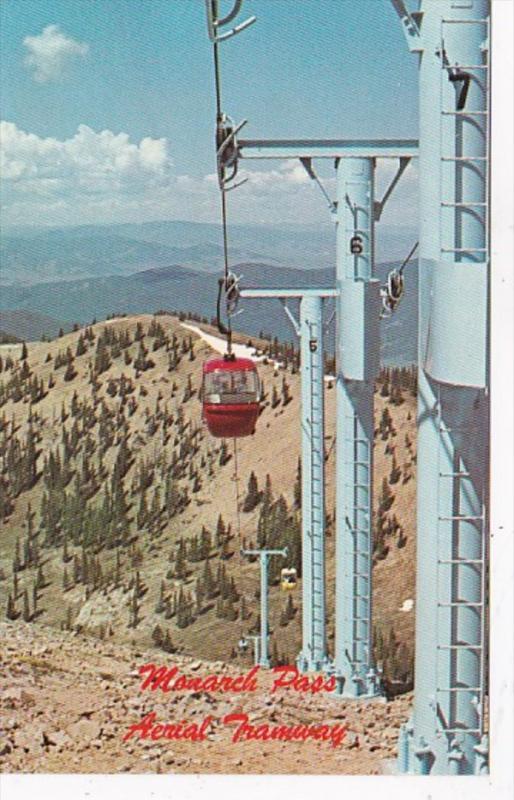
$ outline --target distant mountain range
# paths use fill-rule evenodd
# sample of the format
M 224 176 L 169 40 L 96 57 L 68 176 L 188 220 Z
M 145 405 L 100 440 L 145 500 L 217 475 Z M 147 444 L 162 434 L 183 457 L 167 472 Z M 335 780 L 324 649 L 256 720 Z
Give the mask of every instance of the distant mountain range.
M 21 338 L 39 338 L 41 332 L 34 336 L 22 336 L 20 331 L 28 332 L 27 321 L 33 318 L 34 330 L 41 328 L 41 315 L 51 324 L 68 329 L 73 322 L 84 324 L 94 319 L 101 320 L 112 314 L 134 314 L 164 310 L 189 311 L 210 319 L 214 316 L 218 274 L 202 272 L 176 264 L 148 269 L 128 275 L 95 276 L 82 279 L 36 283 L 29 286 L 2 286 L 0 298 L 0 328 Z M 382 322 L 382 361 L 386 364 L 408 364 L 416 361 L 417 295 L 417 268 L 414 262 L 408 267 L 406 295 L 394 317 Z M 293 269 L 262 263 L 243 262 L 234 265 L 235 272 L 243 274 L 242 284 L 247 287 L 258 286 L 273 287 L 321 287 L 334 285 L 335 277 L 333 268 L 310 270 Z M 242 302 L 243 313 L 234 319 L 236 329 L 255 336 L 261 331 L 278 336 L 280 340 L 293 340 L 295 336 L 278 300 L 247 300 Z M 377 276 L 383 281 L 393 264 L 382 264 L 377 267 Z M 327 334 L 327 349 L 333 350 L 333 321 Z M 326 301 L 326 317 L 331 315 L 332 301 Z M 16 320 L 22 321 L 25 327 L 15 324 Z
M 61 329 L 65 332 L 72 331 L 72 323 L 66 320 L 58 319 L 28 309 L 0 310 L 0 329 L 9 336 L 13 336 L 20 340 L 29 341 L 39 340 L 45 337 L 50 338 L 56 337 Z
M 137 224 L 93 225 L 50 229 L 20 228 L 4 232 L 0 240 L 0 284 L 16 286 L 93 277 L 128 275 L 146 270 L 176 264 L 202 272 L 218 272 L 222 263 L 221 232 L 220 225 L 182 221 L 160 221 Z M 335 238 L 333 225 L 328 224 L 321 228 L 310 228 L 305 226 L 281 227 L 258 225 L 230 225 L 230 258 L 232 262 L 253 262 L 297 269 L 317 269 L 329 267 L 335 260 Z M 408 229 L 377 226 L 376 261 L 390 261 L 405 254 L 415 237 Z

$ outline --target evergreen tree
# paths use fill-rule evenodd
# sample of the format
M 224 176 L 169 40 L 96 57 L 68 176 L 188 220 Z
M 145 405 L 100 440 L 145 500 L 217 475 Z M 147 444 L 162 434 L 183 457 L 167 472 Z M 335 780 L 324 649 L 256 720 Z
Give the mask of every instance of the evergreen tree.
M 249 513 L 257 506 L 260 501 L 261 497 L 258 487 L 258 482 L 253 469 L 249 477 L 247 493 L 242 508 L 243 512 Z
M 298 457 L 296 477 L 293 491 L 294 497 L 294 505 L 295 509 L 301 509 L 302 503 L 302 472 L 301 457 Z
M 180 539 L 175 562 L 175 574 L 176 578 L 180 580 L 184 580 L 187 578 L 188 572 L 186 560 L 186 550 L 185 541 L 182 539 Z
M 161 647 L 163 643 L 164 639 L 164 635 L 160 626 L 157 624 L 154 628 L 152 632 L 152 640 L 157 647 Z
M 216 538 L 216 545 L 218 548 L 221 547 L 226 537 L 227 533 L 226 527 L 223 518 L 221 514 L 219 514 L 217 522 L 215 538 Z
M 175 650 L 175 648 L 172 642 L 169 630 L 167 628 L 163 643 L 162 644 L 162 648 L 165 652 L 169 653 L 173 653 Z
M 217 590 L 216 583 L 212 574 L 211 566 L 208 558 L 205 562 L 203 571 L 202 576 L 202 583 L 204 590 L 206 599 L 212 599 L 217 595 Z
M 28 623 L 31 619 L 30 607 L 29 603 L 28 592 L 26 587 L 23 592 L 23 620 Z
M 139 509 L 137 515 L 137 526 L 138 530 L 142 530 L 147 525 L 148 517 L 148 511 L 146 499 L 146 491 L 143 489 L 140 496 L 140 502 Z
M 79 357 L 83 355 L 87 352 L 87 350 L 82 333 L 80 333 L 78 338 L 76 350 L 76 354 L 75 352 L 76 357 Z
M 8 595 L 6 612 L 6 616 L 7 620 L 15 620 L 17 617 L 17 613 L 15 601 L 10 593 Z
M 395 455 L 393 454 L 391 471 L 389 477 L 389 484 L 393 485 L 398 482 L 401 476 L 401 470 L 398 465 L 396 459 Z

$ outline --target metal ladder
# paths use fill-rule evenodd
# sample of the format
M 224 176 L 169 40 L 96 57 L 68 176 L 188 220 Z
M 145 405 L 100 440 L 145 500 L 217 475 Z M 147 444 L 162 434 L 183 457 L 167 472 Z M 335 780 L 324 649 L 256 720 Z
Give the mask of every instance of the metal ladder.
M 360 548 L 358 543 L 361 534 L 369 535 L 370 505 L 371 501 L 370 494 L 370 444 L 367 439 L 358 435 L 358 419 L 356 415 L 346 415 L 346 420 L 352 423 L 353 436 L 345 438 L 345 443 L 351 446 L 352 457 L 345 460 L 346 466 L 351 468 L 353 475 L 353 480 L 352 484 L 346 484 L 346 488 L 352 488 L 353 501 L 351 509 L 351 518 L 347 516 L 346 521 L 353 538 L 354 548 L 351 554 L 352 574 L 354 581 L 353 588 L 352 617 L 348 620 L 351 624 L 352 636 L 352 651 L 348 655 L 356 680 L 365 680 L 361 673 L 359 677 L 359 670 L 369 666 L 370 655 L 369 648 L 370 644 L 371 588 L 371 545 L 365 550 Z M 364 483 L 357 481 L 357 468 L 364 468 L 367 476 Z M 365 490 L 367 498 L 367 503 L 363 505 L 357 498 L 359 490 Z M 365 604 L 366 610 L 365 616 L 358 615 L 357 610 L 362 600 Z M 359 658 L 358 645 L 365 642 L 363 658 Z M 364 636 L 358 636 L 358 625 L 364 622 Z M 362 514 L 365 518 L 367 527 L 363 528 L 359 527 L 359 517 L 362 525 Z M 360 447 L 365 449 L 364 458 L 357 458 Z M 364 581 L 365 590 L 358 590 L 360 580 Z M 366 571 L 362 571 L 362 559 L 366 562 Z M 346 469 L 345 474 L 350 470 Z
M 314 360 L 314 352 L 310 350 L 310 374 L 311 378 L 310 393 L 311 465 L 311 518 L 310 522 L 311 556 L 312 594 L 311 613 L 312 637 L 313 648 L 324 654 L 325 648 L 323 638 L 323 634 L 325 622 L 324 581 L 323 573 L 324 565 L 324 542 L 313 536 L 313 530 L 324 530 L 324 519 L 325 511 L 323 497 L 324 452 L 314 445 L 315 440 L 321 441 L 322 448 L 324 445 L 322 429 L 318 437 L 314 437 L 314 425 L 318 424 L 322 428 L 321 423 L 324 410 L 322 406 L 323 400 L 323 393 L 318 390 Z M 311 339 L 319 340 L 318 332 L 315 325 L 309 325 Z M 314 576 L 320 576 L 319 580 Z
M 454 508 L 451 514 L 440 506 L 440 498 L 448 495 L 446 482 L 453 482 L 453 498 L 457 497 L 459 501 L 466 481 L 470 481 L 470 475 L 463 467 L 455 443 L 455 434 L 466 435 L 466 428 L 447 428 L 439 417 L 438 478 L 437 577 L 437 631 L 444 631 L 449 621 L 450 629 L 449 644 L 437 644 L 435 713 L 445 734 L 461 734 L 472 735 L 478 742 L 483 735 L 485 700 L 485 677 L 486 563 L 486 533 L 484 499 L 480 498 L 481 514 L 461 514 L 459 508 Z M 459 685 L 455 676 L 459 674 L 459 657 L 466 653 L 479 654 L 479 678 L 477 686 Z M 459 639 L 460 623 L 460 611 L 464 609 L 474 608 L 480 616 L 479 637 L 477 642 L 466 642 Z M 469 523 L 480 532 L 480 553 L 478 558 L 467 558 L 459 555 L 463 534 L 462 523 Z M 478 726 L 473 729 L 457 722 L 456 696 L 464 692 L 469 693 L 469 702 L 476 706 Z M 477 570 L 480 583 L 479 597 L 472 603 L 459 598 L 462 573 L 466 570 Z M 441 569 L 451 573 L 451 591 L 449 600 L 441 601 Z M 452 460 L 455 467 L 450 471 L 441 468 L 441 454 L 444 447 L 454 454 Z M 442 534 L 448 531 L 448 522 L 451 526 L 451 556 L 442 556 Z M 450 665 L 445 672 L 449 679 L 447 684 L 442 678 L 441 659 L 450 657 Z M 444 716 L 444 708 L 449 709 L 448 718 Z
M 455 172 L 455 196 L 451 198 L 441 198 L 442 208 L 454 209 L 456 238 L 454 242 L 442 242 L 440 250 L 442 256 L 450 253 L 455 261 L 461 261 L 463 257 L 476 261 L 485 261 L 488 251 L 488 230 L 489 150 L 489 74 L 488 49 L 484 51 L 488 56 L 485 64 L 451 64 L 445 51 L 445 26 L 461 23 L 486 25 L 486 38 L 489 42 L 489 20 L 475 20 L 443 19 L 441 30 L 441 55 L 443 59 L 443 68 L 441 72 L 441 96 L 444 97 L 443 82 L 447 81 L 450 70 L 457 70 L 468 75 L 471 81 L 478 84 L 485 96 L 486 110 L 445 108 L 441 102 L 441 131 L 449 124 L 453 125 L 469 123 L 481 129 L 486 143 L 486 154 L 482 156 L 469 156 L 465 153 L 448 153 L 441 156 L 440 182 L 446 169 L 453 164 Z M 459 239 L 463 214 L 471 214 L 484 225 L 484 247 L 475 248 L 463 247 Z M 485 193 L 484 202 L 470 202 L 457 195 L 464 169 L 472 169 L 484 181 Z M 448 141 L 454 137 L 446 137 Z

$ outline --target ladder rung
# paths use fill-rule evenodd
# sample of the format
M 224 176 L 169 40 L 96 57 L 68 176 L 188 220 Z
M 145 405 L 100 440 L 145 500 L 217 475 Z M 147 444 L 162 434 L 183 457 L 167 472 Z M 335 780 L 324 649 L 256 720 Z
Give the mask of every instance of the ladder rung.
M 443 24 L 489 24 L 489 18 L 469 19 L 455 19 L 443 18 L 442 21 Z M 461 68 L 460 64 L 458 68 Z
M 345 487 L 352 488 L 356 488 L 369 489 L 369 484 L 367 483 L 347 483 L 346 482 Z
M 482 602 L 477 603 L 461 601 L 455 601 L 453 602 L 446 602 L 436 604 L 440 607 L 463 607 L 478 608 L 483 607 L 484 603 Z
M 455 110 L 451 110 L 443 109 L 441 113 L 448 116 L 487 116 L 488 112 L 481 110 L 477 111 Z
M 468 472 L 450 472 L 446 473 L 439 473 L 440 478 L 441 477 L 470 477 L 470 473 Z
M 441 252 L 454 253 L 468 253 L 479 252 L 486 253 L 488 248 L 441 248 Z
M 484 202 L 452 202 L 442 201 L 441 204 L 444 207 L 466 208 L 485 207 L 488 205 Z
M 485 560 L 481 559 L 448 559 L 446 560 L 438 560 L 438 564 L 450 564 L 461 565 L 459 564 L 468 565 L 478 565 L 483 566 Z
M 482 688 L 476 687 L 450 687 L 446 688 L 436 688 L 436 692 L 446 692 L 450 693 L 459 692 L 469 692 L 482 693 Z
M 480 156 L 473 157 L 471 156 L 443 156 L 440 158 L 444 161 L 467 162 L 482 161 L 486 162 L 489 159 L 485 156 L 480 157 Z
M 460 649 L 473 650 L 482 650 L 484 646 L 480 645 L 466 645 L 438 645 L 437 648 L 439 650 L 456 650 Z
M 453 516 L 447 516 L 449 517 L 443 516 L 437 518 L 441 521 L 484 521 L 484 516 L 464 515 L 455 515 Z
M 482 730 L 478 728 L 448 728 L 444 727 L 443 729 L 444 733 L 450 733 L 473 734 L 473 735 L 482 733 Z

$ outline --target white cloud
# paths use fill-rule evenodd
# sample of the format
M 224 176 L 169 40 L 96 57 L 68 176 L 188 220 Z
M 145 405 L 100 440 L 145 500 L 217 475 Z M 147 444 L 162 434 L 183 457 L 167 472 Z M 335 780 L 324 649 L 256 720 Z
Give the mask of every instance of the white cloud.
M 33 70 L 34 80 L 40 83 L 46 83 L 60 78 L 66 65 L 74 58 L 86 56 L 89 50 L 89 45 L 75 40 L 62 32 L 57 24 L 52 24 L 45 27 L 40 35 L 24 37 L 23 43 L 28 51 L 24 62 L 26 66 Z
M 197 176 L 174 173 L 168 142 L 165 138 L 145 137 L 134 143 L 126 133 L 97 132 L 82 124 L 73 136 L 65 140 L 46 138 L 22 131 L 14 123 L 4 122 L 0 124 L 0 168 L 3 174 L 3 225 L 62 225 L 82 223 L 109 223 L 172 218 L 219 222 L 220 201 L 216 175 Z M 267 163 L 241 162 L 238 178 L 249 178 L 245 185 L 228 196 L 229 223 L 249 223 L 331 225 L 331 218 L 323 195 L 298 162 L 292 160 Z M 377 243 L 383 240 L 385 228 L 413 227 L 417 224 L 417 171 L 410 165 L 389 201 L 377 230 Z M 376 198 L 382 197 L 398 163 L 386 160 L 378 164 L 376 176 Z M 329 196 L 335 199 L 336 185 L 332 163 L 314 162 Z
M 0 122 L 0 167 L 3 177 L 2 189 L 5 221 L 18 224 L 28 215 L 29 221 L 39 225 L 63 221 L 63 210 L 67 209 L 71 217 L 85 213 L 100 220 L 107 207 L 120 208 L 128 199 L 141 198 L 166 188 L 172 181 L 172 163 L 166 139 L 143 138 L 138 144 L 130 141 L 128 134 L 107 130 L 96 132 L 86 125 L 80 125 L 74 136 L 62 141 L 52 137 L 44 138 L 21 130 L 12 122 Z M 57 214 L 56 220 L 51 219 L 53 209 Z

